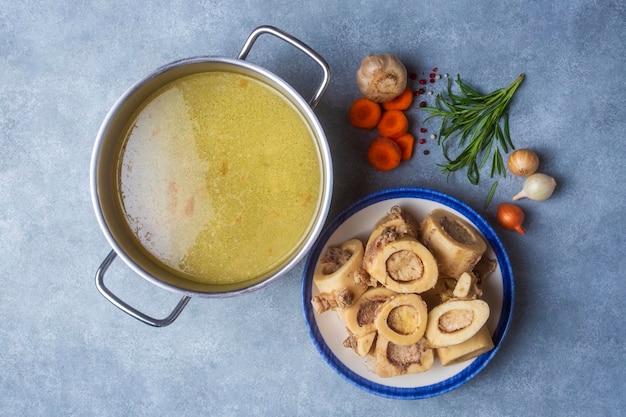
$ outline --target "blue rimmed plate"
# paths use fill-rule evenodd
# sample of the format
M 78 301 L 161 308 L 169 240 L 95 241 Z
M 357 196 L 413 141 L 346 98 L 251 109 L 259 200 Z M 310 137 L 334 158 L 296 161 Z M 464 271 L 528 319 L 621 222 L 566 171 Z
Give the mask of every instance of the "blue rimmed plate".
M 478 213 L 462 202 L 448 195 L 436 191 L 420 188 L 397 188 L 374 193 L 355 202 L 327 225 L 312 249 L 305 264 L 302 297 L 305 318 L 314 344 L 329 366 L 349 381 L 368 392 L 384 397 L 396 399 L 420 399 L 435 396 L 452 390 L 467 382 L 482 370 L 498 351 L 511 322 L 514 296 L 514 283 L 510 262 L 501 242 L 492 228 Z M 491 314 L 487 324 L 491 332 L 495 346 L 492 350 L 476 358 L 455 365 L 443 366 L 436 360 L 432 368 L 423 373 L 387 378 L 380 378 L 368 368 L 367 360 L 357 355 L 350 349 L 343 346 L 343 342 L 347 336 L 345 326 L 334 312 L 315 313 L 311 305 L 311 298 L 319 293 L 313 283 L 314 270 L 320 256 L 328 246 L 337 246 L 350 239 L 357 238 L 366 241 L 374 226 L 395 205 L 400 205 L 420 220 L 437 207 L 446 209 L 470 222 L 482 233 L 488 244 L 486 256 L 497 261 L 496 270 L 488 277 L 483 285 L 484 298 L 490 306 Z

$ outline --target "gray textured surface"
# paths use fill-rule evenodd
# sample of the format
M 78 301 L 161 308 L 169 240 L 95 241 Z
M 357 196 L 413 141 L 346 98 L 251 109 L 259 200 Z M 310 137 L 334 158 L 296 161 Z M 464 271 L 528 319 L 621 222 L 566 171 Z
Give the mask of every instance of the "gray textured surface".
M 624 269 L 626 179 L 624 150 L 626 94 L 626 8 L 621 1 L 433 2 L 397 2 L 175 1 L 164 3 L 97 1 L 48 3 L 4 0 L 0 5 L 0 411 L 1 416 L 167 416 L 338 415 L 523 416 L 625 416 Z M 447 181 L 436 166 L 442 157 L 432 142 L 418 149 L 415 159 L 390 174 L 375 173 L 365 162 L 366 135 L 349 127 L 345 112 L 357 94 L 353 76 L 362 56 L 372 52 L 393 52 L 403 59 L 411 71 L 421 73 L 435 66 L 485 91 L 505 86 L 523 71 L 527 77 L 511 106 L 511 130 L 516 147 L 532 147 L 542 155 L 542 170 L 556 177 L 560 184 L 554 198 L 542 203 L 524 201 L 520 204 L 527 212 L 526 237 L 497 229 L 512 260 L 517 293 L 514 322 L 500 352 L 480 374 L 465 385 L 442 396 L 420 401 L 395 401 L 375 397 L 347 383 L 325 364 L 309 339 L 301 310 L 300 291 L 302 265 L 266 289 L 242 297 L 219 300 L 192 300 L 175 324 L 163 329 L 150 328 L 123 314 L 97 293 L 92 276 L 109 249 L 94 217 L 89 194 L 89 160 L 96 132 L 108 109 L 131 83 L 164 63 L 194 55 L 236 56 L 250 30 L 262 24 L 275 24 L 307 42 L 327 59 L 333 71 L 332 85 L 316 112 L 326 131 L 335 160 L 335 189 L 331 215 L 369 192 L 396 186 L 423 186 L 446 192 L 467 202 L 494 224 L 495 205 L 515 193 L 522 183 L 516 178 L 503 179 L 490 209 L 482 208 L 489 181 L 475 188 L 460 173 Z M 110 271 L 110 286 L 149 313 L 161 316 L 178 298 L 137 278 L 118 260 Z M 249 58 L 279 73 L 307 95 L 318 74 L 289 49 L 268 40 Z

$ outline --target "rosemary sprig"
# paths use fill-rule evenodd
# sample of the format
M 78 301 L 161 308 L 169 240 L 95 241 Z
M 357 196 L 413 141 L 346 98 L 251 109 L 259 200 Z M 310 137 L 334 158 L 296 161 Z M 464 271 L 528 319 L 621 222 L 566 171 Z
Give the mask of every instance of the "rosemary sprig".
M 484 205 L 485 209 L 487 209 L 492 199 L 498 185 L 498 181 L 495 181 L 492 185 L 489 191 Z
M 486 164 L 491 154 L 491 166 L 490 177 L 497 175 L 506 176 L 506 169 L 501 152 L 507 153 L 515 148 L 510 137 L 508 118 L 508 105 L 515 92 L 524 79 L 524 74 L 520 74 L 509 86 L 484 95 L 478 92 L 463 82 L 458 75 L 456 81 L 460 90 L 460 95 L 452 92 L 452 79 L 448 80 L 446 95 L 442 92 L 437 95 L 434 107 L 423 107 L 419 109 L 430 113 L 426 120 L 436 117 L 441 117 L 441 127 L 439 132 L 438 143 L 442 148 L 443 154 L 447 162 L 441 165 L 443 172 L 449 174 L 462 169 L 467 169 L 467 177 L 471 184 L 478 185 L 480 178 L 480 169 Z M 457 147 L 462 150 L 454 157 L 449 155 L 449 146 L 452 138 L 458 138 Z M 495 190 L 495 183 L 490 190 L 488 199 L 490 200 Z M 503 127 L 499 126 L 502 119 Z

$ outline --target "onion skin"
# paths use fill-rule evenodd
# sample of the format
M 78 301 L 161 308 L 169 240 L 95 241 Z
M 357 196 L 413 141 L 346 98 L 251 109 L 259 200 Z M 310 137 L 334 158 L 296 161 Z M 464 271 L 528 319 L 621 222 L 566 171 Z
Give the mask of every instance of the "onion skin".
M 506 203 L 503 203 L 498 206 L 497 213 L 497 219 L 499 224 L 504 228 L 510 230 L 514 230 L 523 235 L 525 234 L 525 230 L 522 227 L 525 217 L 524 213 L 522 209 L 515 205 Z
M 507 163 L 510 172 L 517 176 L 521 176 L 526 177 L 533 174 L 537 171 L 539 164 L 539 159 L 537 154 L 533 151 L 529 149 L 520 149 L 513 152 L 509 157 Z

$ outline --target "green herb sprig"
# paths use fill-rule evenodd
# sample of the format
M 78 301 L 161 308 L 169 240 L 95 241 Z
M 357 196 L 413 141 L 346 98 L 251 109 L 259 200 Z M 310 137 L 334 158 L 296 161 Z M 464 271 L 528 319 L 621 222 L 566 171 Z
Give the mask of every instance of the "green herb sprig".
M 502 157 L 501 150 L 506 153 L 515 148 L 510 137 L 508 117 L 508 105 L 515 92 L 524 79 L 524 74 L 520 74 L 510 85 L 485 95 L 477 92 L 462 81 L 458 74 L 456 80 L 460 90 L 460 94 L 453 94 L 452 89 L 452 79 L 448 80 L 446 94 L 439 93 L 436 98 L 436 107 L 423 107 L 419 109 L 430 113 L 425 121 L 435 117 L 440 117 L 442 121 L 438 137 L 438 143 L 442 148 L 446 163 L 439 164 L 448 175 L 463 168 L 467 169 L 467 177 L 471 184 L 478 185 L 480 177 L 479 171 L 486 164 L 491 154 L 491 169 L 490 176 L 499 175 L 506 176 L 506 167 Z M 454 158 L 449 156 L 449 141 L 453 138 L 458 138 L 457 147 L 463 150 Z M 489 190 L 487 205 L 493 196 L 497 182 Z M 503 126 L 500 125 L 503 118 Z

